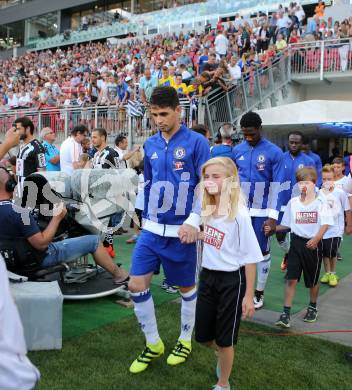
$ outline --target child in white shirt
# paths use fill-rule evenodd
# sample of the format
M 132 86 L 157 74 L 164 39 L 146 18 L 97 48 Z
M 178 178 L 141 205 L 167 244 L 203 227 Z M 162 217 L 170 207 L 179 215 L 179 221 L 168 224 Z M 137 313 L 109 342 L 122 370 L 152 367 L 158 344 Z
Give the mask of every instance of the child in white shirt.
M 344 213 L 346 212 L 346 231 L 351 231 L 352 227 L 352 221 L 351 210 L 348 198 L 347 193 L 340 188 L 336 188 L 334 180 L 334 171 L 333 167 L 329 165 L 325 165 L 322 170 L 322 179 L 323 183 L 322 188 L 319 193 L 327 202 L 333 213 L 334 219 L 334 226 L 328 229 L 323 238 L 323 257 L 325 273 L 320 280 L 321 283 L 329 284 L 330 287 L 335 287 L 338 283 L 338 279 L 336 272 L 337 253 L 345 230 L 345 217 Z
M 209 160 L 202 166 L 202 184 L 204 189 L 202 209 L 202 215 L 204 219 L 204 232 L 200 235 L 204 242 L 202 269 L 200 275 L 196 310 L 195 337 L 197 341 L 213 348 L 218 351 L 218 363 L 217 368 L 218 382 L 214 390 L 230 389 L 229 379 L 232 368 L 234 356 L 234 345 L 236 344 L 241 317 L 251 317 L 254 313 L 253 295 L 256 270 L 256 263 L 262 261 L 263 257 L 252 226 L 250 216 L 241 195 L 238 173 L 235 165 L 230 158 L 218 157 Z
M 315 169 L 311 167 L 305 167 L 300 169 L 296 172 L 296 176 L 298 185 L 301 195 L 291 199 L 286 207 L 281 223 L 276 229 L 278 231 L 291 230 L 291 242 L 288 254 L 287 280 L 286 284 L 284 305 L 283 312 L 275 325 L 286 328 L 290 328 L 290 312 L 297 284 L 303 271 L 305 286 L 310 289 L 310 300 L 304 320 L 306 322 L 315 322 L 317 319 L 317 300 L 319 289 L 319 277 L 322 260 L 323 249 L 322 238 L 330 226 L 334 225 L 334 220 L 327 204 L 321 197 L 317 196 L 315 188 L 317 180 L 317 173 Z M 267 226 L 263 229 L 267 231 Z

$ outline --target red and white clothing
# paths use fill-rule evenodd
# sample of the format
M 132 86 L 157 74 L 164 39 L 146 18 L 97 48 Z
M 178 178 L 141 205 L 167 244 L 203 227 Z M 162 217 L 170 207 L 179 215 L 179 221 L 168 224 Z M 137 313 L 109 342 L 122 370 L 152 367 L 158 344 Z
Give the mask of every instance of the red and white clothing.
M 82 153 L 82 148 L 81 144 L 75 141 L 73 137 L 69 136 L 62 144 L 60 150 L 60 166 L 62 171 L 70 175 L 72 174 L 74 169 L 73 166 L 73 162 L 79 161 L 79 158 Z
M 216 270 L 230 272 L 235 271 L 246 264 L 263 261 L 263 256 L 253 229 L 250 216 L 246 207 L 241 206 L 234 220 L 231 220 L 226 217 L 210 218 L 204 226 L 204 238 L 203 259 L 202 266 L 210 270 Z
M 291 233 L 293 233 L 303 238 L 310 239 L 316 236 L 322 225 L 334 226 L 334 219 L 328 204 L 322 197 L 318 196 L 313 201 L 308 204 L 303 204 L 300 199 L 300 197 L 295 197 L 290 200 L 286 207 L 281 223 L 281 225 L 291 228 Z
M 344 212 L 350 210 L 350 206 L 346 192 L 336 187 L 332 192 L 328 193 L 324 193 L 324 191 L 320 190 L 319 194 L 328 204 L 334 218 L 334 225 L 330 227 L 326 233 L 324 234 L 323 239 L 331 238 L 336 237 L 342 237 L 344 233 L 345 223 Z

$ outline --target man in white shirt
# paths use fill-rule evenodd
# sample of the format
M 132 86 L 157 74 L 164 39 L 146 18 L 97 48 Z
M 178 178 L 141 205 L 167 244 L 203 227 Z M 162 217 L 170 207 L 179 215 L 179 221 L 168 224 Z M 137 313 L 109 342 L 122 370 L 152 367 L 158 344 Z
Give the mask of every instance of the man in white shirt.
M 0 347 L 0 389 L 5 390 L 30 390 L 34 388 L 40 377 L 40 373 L 36 368 L 29 360 L 26 356 L 27 352 L 22 325 L 20 319 L 19 314 L 16 307 L 10 292 L 6 268 L 2 257 L 0 254 Z
M 214 42 L 216 54 L 220 56 L 221 58 L 226 56 L 226 55 L 228 48 L 229 42 L 225 35 L 224 36 L 225 33 L 220 31 L 216 37 Z
M 282 12 L 279 13 L 279 17 L 277 20 L 277 24 L 276 37 L 278 34 L 282 34 L 286 39 L 288 35 L 288 30 L 292 22 L 291 21 L 291 20 Z
M 233 84 L 237 84 L 237 80 L 241 79 L 241 77 L 242 75 L 240 66 L 238 64 L 238 60 L 236 56 L 232 56 L 230 60 L 230 64 L 228 65 L 228 69 L 231 76 L 231 80 Z
M 13 91 L 9 91 L 8 93 L 7 100 L 7 105 L 10 110 L 18 107 L 18 99 L 16 95 L 16 94 L 13 93 Z
M 70 136 L 62 144 L 60 150 L 60 163 L 61 171 L 71 175 L 74 169 L 79 168 L 79 158 L 82 153 L 82 148 L 81 144 L 84 139 L 88 136 L 88 128 L 83 125 L 79 125 L 74 127 L 72 131 Z
M 125 168 L 129 167 L 127 162 L 136 152 L 140 150 L 140 146 L 136 146 L 132 151 L 128 152 L 127 153 L 128 143 L 127 137 L 123 135 L 118 135 L 115 140 L 115 149 L 118 153 L 120 162 L 120 168 Z

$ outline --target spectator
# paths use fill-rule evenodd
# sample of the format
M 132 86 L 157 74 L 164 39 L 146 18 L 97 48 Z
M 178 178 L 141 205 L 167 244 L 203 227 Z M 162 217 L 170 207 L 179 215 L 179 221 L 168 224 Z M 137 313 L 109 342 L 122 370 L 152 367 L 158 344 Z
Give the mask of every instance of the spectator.
M 193 77 L 191 73 L 189 72 L 184 64 L 181 64 L 179 67 L 179 72 L 181 73 L 182 81 L 186 83 L 188 85 L 192 78 Z
M 319 1 L 314 11 L 316 16 L 317 15 L 320 18 L 324 17 L 325 5 L 323 1 Z
M 215 49 L 217 56 L 218 54 L 220 58 L 222 58 L 226 56 L 229 44 L 229 42 L 225 35 L 225 31 L 219 31 L 214 43 L 215 45 Z
M 56 134 L 51 128 L 47 127 L 43 128 L 40 134 L 40 138 L 45 151 L 46 169 L 48 171 L 60 171 L 60 155 L 59 151 L 54 144 L 56 138 Z
M 213 75 L 218 67 L 219 66 L 217 62 L 216 61 L 216 55 L 212 53 L 213 54 L 209 54 L 208 61 L 204 66 L 203 69 L 204 69 L 203 72 L 207 72 L 211 75 Z
M 276 45 L 277 50 L 282 51 L 287 48 L 287 44 L 286 40 L 285 40 L 283 35 L 279 34 L 278 34 L 277 38 Z
M 234 56 L 236 55 L 232 56 L 230 60 L 230 64 L 228 65 L 228 69 L 234 84 L 238 83 L 237 82 L 237 80 L 241 79 L 241 77 L 242 75 L 240 66 L 238 64 L 238 60 L 236 56 Z
M 156 77 L 152 77 L 151 72 L 149 68 L 147 68 L 146 67 L 143 78 L 142 76 L 140 80 L 140 85 L 141 99 L 144 104 L 148 104 L 152 93 L 154 88 L 158 85 L 158 81 Z
M 188 89 L 186 84 L 184 82 L 183 84 L 182 76 L 181 74 L 177 74 L 175 80 L 175 82 L 173 86 L 176 90 L 179 98 L 184 98 L 188 96 Z
M 164 65 L 162 68 L 162 77 L 159 79 L 158 84 L 160 86 L 173 86 L 174 81 L 171 76 L 170 78 L 169 72 L 169 68 L 168 67 Z
M 117 151 L 119 160 L 120 162 L 120 168 L 127 168 L 128 166 L 127 161 L 136 153 L 140 151 L 140 147 L 136 146 L 132 151 L 128 152 L 127 151 L 128 145 L 128 141 L 126 136 L 122 135 L 118 135 L 115 140 L 115 150 Z
M 178 66 L 181 64 L 183 64 L 187 66 L 192 66 L 192 62 L 191 58 L 187 55 L 186 50 L 187 49 L 182 49 L 181 51 L 181 55 L 177 58 L 176 63 L 177 67 Z
M 88 137 L 88 128 L 83 125 L 79 125 L 74 127 L 72 131 L 70 136 L 62 143 L 60 151 L 60 162 L 61 170 L 69 175 L 71 175 L 74 169 L 76 169 L 79 165 L 78 163 L 80 155 L 83 153 L 82 148 L 82 143 L 84 139 Z
M 206 46 L 205 48 L 204 46 L 202 54 L 199 56 L 197 66 L 197 75 L 200 75 L 204 70 L 204 66 L 208 61 L 209 50 Z

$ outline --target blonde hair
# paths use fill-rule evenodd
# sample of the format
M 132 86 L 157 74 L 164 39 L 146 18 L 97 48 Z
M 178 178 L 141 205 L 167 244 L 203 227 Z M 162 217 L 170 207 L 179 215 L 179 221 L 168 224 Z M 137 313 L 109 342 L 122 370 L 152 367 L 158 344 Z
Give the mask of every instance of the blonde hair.
M 334 171 L 333 166 L 329 164 L 325 164 L 323 168 L 322 169 L 322 173 L 334 173 Z
M 143 154 L 141 150 L 139 150 L 134 153 L 129 160 L 129 167 L 133 169 L 137 168 L 143 160 Z
M 226 179 L 232 179 L 224 182 L 225 186 L 221 190 L 221 198 L 220 211 L 230 219 L 234 220 L 237 214 L 240 205 L 245 205 L 243 196 L 241 192 L 239 178 L 237 168 L 233 161 L 229 158 L 225 157 L 216 157 L 207 161 L 202 167 L 201 173 L 202 179 L 201 177 L 202 203 L 202 218 L 205 223 L 215 212 L 215 199 L 214 195 L 208 193 L 205 189 L 204 183 L 205 179 L 205 172 L 208 167 L 212 165 L 219 165 L 223 167 Z M 223 195 L 225 195 L 225 199 L 223 199 Z
M 313 167 L 304 167 L 296 171 L 296 178 L 297 182 L 304 181 L 312 181 L 315 185 L 317 181 L 317 173 L 315 168 Z

